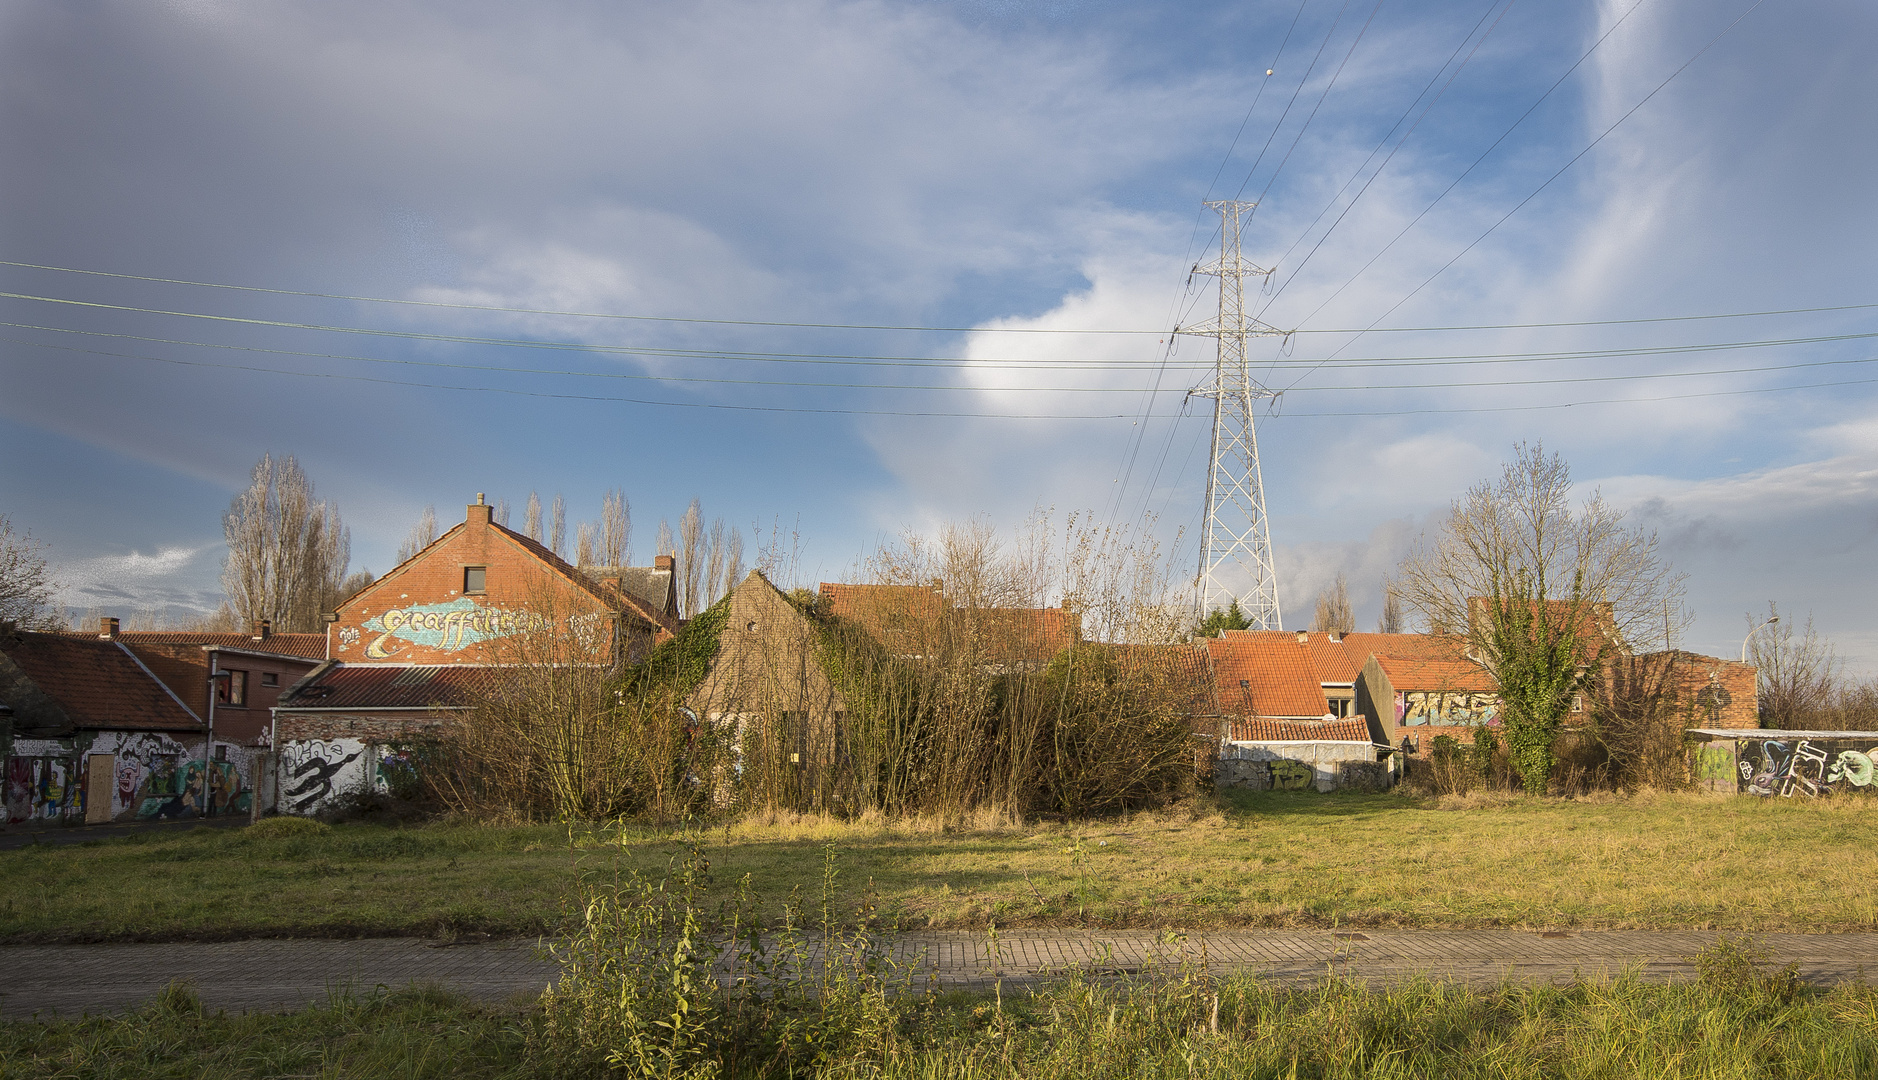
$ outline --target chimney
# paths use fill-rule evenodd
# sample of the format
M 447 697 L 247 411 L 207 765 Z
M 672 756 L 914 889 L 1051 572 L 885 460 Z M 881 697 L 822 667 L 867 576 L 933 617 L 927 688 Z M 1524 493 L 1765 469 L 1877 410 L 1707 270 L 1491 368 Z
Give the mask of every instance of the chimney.
M 484 493 L 479 492 L 475 503 L 468 505 L 466 519 L 469 524 L 476 524 L 489 525 L 492 521 L 492 507 L 485 503 Z
M 1333 643 L 1337 643 L 1341 642 L 1341 631 L 1334 629 L 1328 631 L 1329 640 Z
M 1308 643 L 1308 631 L 1301 630 L 1296 632 L 1296 638 L 1298 643 L 1302 645 Z
M 100 639 L 114 640 L 119 636 L 119 618 L 106 616 L 100 618 L 99 635 Z
M 655 568 L 662 571 L 675 572 L 675 557 L 671 555 L 659 555 L 655 557 L 654 564 Z
M 261 642 L 266 641 L 271 635 L 271 621 L 267 619 L 261 619 L 254 623 L 251 636 L 254 641 Z

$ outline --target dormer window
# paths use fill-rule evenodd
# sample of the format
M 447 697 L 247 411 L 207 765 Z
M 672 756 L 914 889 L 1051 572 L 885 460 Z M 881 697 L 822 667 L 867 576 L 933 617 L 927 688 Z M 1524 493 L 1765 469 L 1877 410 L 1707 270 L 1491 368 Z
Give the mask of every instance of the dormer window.
M 486 592 L 486 566 L 465 566 L 463 577 L 463 593 L 468 594 L 482 594 Z

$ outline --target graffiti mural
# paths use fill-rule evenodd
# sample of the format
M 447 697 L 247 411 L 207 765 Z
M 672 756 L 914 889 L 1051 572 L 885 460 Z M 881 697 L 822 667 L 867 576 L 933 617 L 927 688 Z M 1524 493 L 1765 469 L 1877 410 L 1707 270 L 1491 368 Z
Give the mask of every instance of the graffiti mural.
M 285 812 L 303 814 L 314 812 L 321 805 L 345 791 L 361 788 L 367 777 L 364 744 L 353 739 L 311 740 L 290 743 L 282 750 L 279 808 Z
M 363 623 L 364 631 L 378 635 L 365 646 L 367 658 L 388 659 L 398 654 L 405 642 L 445 651 L 457 651 L 475 644 L 520 633 L 545 629 L 548 620 L 532 612 L 486 607 L 466 597 L 442 603 L 390 609 Z
M 1878 792 L 1878 746 L 1867 746 L 1868 739 L 1811 739 L 1803 738 L 1795 740 L 1743 740 L 1739 745 L 1736 766 L 1738 792 L 1765 797 L 1822 796 L 1859 790 Z
M 1475 726 L 1496 724 L 1499 705 L 1497 695 L 1486 693 L 1429 691 L 1409 691 L 1396 693 L 1396 721 L 1399 726 Z

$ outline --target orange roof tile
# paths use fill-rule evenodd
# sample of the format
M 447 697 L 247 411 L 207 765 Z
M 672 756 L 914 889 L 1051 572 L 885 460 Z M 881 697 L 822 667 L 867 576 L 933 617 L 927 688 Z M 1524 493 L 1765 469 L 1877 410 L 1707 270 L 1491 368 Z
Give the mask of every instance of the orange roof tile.
M 1212 662 L 1218 687 L 1217 698 L 1223 714 L 1273 718 L 1296 717 L 1321 717 L 1329 713 L 1328 704 L 1307 646 L 1298 642 L 1294 633 L 1232 632 L 1204 641 Z
M 1281 742 L 1314 741 L 1372 742 L 1365 719 L 1358 717 L 1332 720 L 1278 720 L 1258 718 L 1232 720 L 1226 725 L 1225 740 L 1231 742 Z
M 1375 658 L 1397 692 L 1414 690 L 1483 693 L 1496 693 L 1498 688 L 1492 677 L 1471 662 L 1463 659 L 1426 656 L 1397 657 L 1378 654 Z
M 55 633 L 20 632 L 0 649 L 35 687 L 58 705 L 72 724 L 81 729 L 201 731 L 205 725 L 159 682 L 130 651 L 114 641 Z

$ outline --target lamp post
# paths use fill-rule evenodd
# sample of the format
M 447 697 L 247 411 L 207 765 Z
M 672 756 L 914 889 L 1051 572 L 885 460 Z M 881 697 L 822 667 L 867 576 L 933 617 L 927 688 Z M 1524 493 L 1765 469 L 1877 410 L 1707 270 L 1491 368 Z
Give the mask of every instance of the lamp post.
M 1765 627 L 1779 623 L 1779 617 L 1776 613 L 1760 624 L 1751 629 L 1744 639 L 1741 652 L 1741 662 L 1746 664 L 1749 643 L 1755 634 Z
M 220 693 L 219 683 L 225 679 L 232 679 L 232 672 L 215 670 L 219 666 L 216 657 L 211 653 L 211 670 L 207 680 L 208 685 L 207 736 L 205 742 L 200 815 L 205 818 L 209 815 L 211 807 L 211 776 L 214 734 L 215 705 Z

